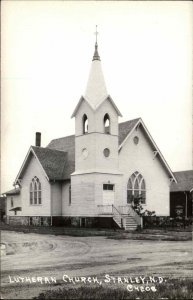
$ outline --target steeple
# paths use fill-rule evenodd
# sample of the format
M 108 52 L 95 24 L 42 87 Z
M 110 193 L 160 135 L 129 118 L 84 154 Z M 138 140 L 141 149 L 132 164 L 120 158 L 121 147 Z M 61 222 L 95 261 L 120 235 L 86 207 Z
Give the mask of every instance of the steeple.
M 100 105 L 105 99 L 106 99 L 108 95 L 105 82 L 101 65 L 100 57 L 98 51 L 98 46 L 97 37 L 98 33 L 97 31 L 97 27 L 96 25 L 96 30 L 95 35 L 96 33 L 95 50 L 91 67 L 86 89 L 84 96 L 84 97 L 95 110 L 99 104 Z
M 96 41 L 95 46 L 95 51 L 93 57 L 93 62 L 95 60 L 99 60 L 100 62 L 100 57 L 98 53 L 98 45 Z
M 98 48 L 97 37 L 98 33 L 97 28 L 97 24 L 96 26 L 96 33 L 95 31 L 96 39 L 95 46 L 95 50 L 93 58 L 93 62 L 95 60 L 99 60 L 100 62 L 100 57 L 98 53 Z

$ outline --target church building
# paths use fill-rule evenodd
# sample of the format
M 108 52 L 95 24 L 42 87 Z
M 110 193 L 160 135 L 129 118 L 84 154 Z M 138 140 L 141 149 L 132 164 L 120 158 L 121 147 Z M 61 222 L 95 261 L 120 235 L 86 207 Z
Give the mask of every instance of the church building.
M 97 39 L 85 94 L 81 97 L 72 114 L 75 121 L 75 135 L 68 136 L 53 140 L 45 147 L 41 147 L 41 134 L 36 132 L 36 145 L 30 147 L 22 166 L 14 182 L 15 188 L 7 193 L 7 223 L 12 224 L 35 225 L 61 225 L 91 227 L 116 227 L 128 230 L 136 229 L 138 225 L 142 225 L 142 220 L 132 207 L 132 200 L 139 198 L 144 210 L 155 211 L 156 216 L 170 216 L 170 183 L 176 184 L 176 179 L 174 175 L 141 118 L 130 120 L 120 123 L 118 119 L 122 116 L 120 110 L 107 91 L 101 65 L 101 61 L 98 50 Z

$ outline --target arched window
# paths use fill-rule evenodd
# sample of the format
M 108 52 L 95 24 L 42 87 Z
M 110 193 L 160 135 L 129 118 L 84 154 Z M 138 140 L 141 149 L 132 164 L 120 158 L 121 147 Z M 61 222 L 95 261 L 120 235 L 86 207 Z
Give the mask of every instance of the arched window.
M 127 188 L 127 203 L 132 203 L 135 199 L 139 199 L 143 205 L 146 201 L 146 192 L 145 181 L 141 174 L 140 173 L 136 171 L 130 177 L 128 181 Z
M 30 204 L 33 205 L 38 205 L 42 203 L 42 197 L 41 188 L 41 184 L 38 178 L 35 176 L 32 180 L 30 184 Z
M 106 113 L 104 117 L 104 131 L 106 134 L 110 134 L 110 118 L 108 114 Z
M 88 119 L 86 114 L 83 115 L 83 121 L 82 119 L 83 123 L 83 134 L 88 133 Z

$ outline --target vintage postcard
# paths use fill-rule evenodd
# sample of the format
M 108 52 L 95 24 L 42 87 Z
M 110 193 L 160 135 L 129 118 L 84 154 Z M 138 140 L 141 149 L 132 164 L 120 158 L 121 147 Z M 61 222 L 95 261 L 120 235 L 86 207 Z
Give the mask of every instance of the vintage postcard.
M 192 243 L 191 239 L 193 186 L 192 149 L 192 1 L 7 1 L 2 2 L 1 57 L 2 66 L 1 87 L 1 186 L 0 209 L 1 241 L 1 299 L 187 299 L 193 297 L 192 281 Z

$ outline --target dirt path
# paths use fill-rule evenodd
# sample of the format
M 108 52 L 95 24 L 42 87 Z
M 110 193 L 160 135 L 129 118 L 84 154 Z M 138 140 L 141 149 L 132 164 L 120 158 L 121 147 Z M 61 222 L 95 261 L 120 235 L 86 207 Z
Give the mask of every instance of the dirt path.
M 144 275 L 149 276 L 165 276 L 170 278 L 191 277 L 192 271 L 190 264 L 192 257 L 192 242 L 145 241 L 129 240 L 118 240 L 108 239 L 104 237 L 75 237 L 32 234 L 28 234 L 16 232 L 2 231 L 1 242 L 7 243 L 7 255 L 2 257 L 1 262 L 2 277 L 1 282 L 3 299 L 18 299 L 25 298 L 29 299 L 36 295 L 41 291 L 49 287 L 49 285 L 33 283 L 10 282 L 10 277 L 13 282 L 15 277 L 39 277 L 56 277 L 58 283 L 62 282 L 63 275 L 74 276 L 103 276 L 107 274 L 134 276 Z

